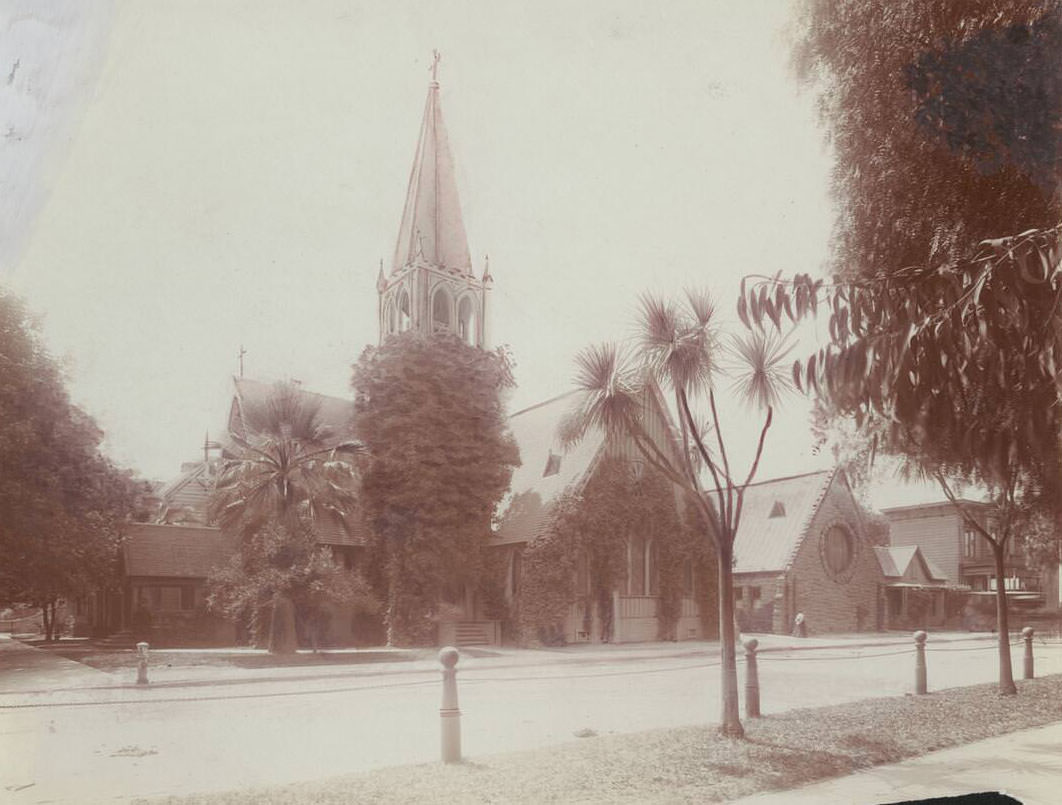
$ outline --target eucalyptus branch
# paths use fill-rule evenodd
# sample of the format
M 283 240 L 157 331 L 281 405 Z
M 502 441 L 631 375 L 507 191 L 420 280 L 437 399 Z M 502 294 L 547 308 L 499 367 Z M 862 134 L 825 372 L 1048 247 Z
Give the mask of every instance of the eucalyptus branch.
M 959 512 L 965 522 L 971 526 L 994 546 L 998 546 L 997 541 L 969 511 L 965 505 L 957 498 L 941 471 L 938 470 L 933 473 L 949 501 Z

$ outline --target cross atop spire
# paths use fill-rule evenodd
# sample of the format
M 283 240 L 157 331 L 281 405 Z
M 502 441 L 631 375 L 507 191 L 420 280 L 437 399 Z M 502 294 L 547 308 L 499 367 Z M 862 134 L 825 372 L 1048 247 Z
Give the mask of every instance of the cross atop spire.
M 430 68 L 432 75 L 432 84 L 437 85 L 438 81 L 437 76 L 437 70 L 439 62 L 441 59 L 441 55 L 437 49 L 433 49 L 433 54 L 432 63 Z

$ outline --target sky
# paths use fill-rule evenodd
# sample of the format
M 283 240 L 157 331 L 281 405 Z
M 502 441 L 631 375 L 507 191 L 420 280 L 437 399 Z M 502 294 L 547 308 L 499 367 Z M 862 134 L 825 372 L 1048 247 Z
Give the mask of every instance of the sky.
M 740 279 L 748 274 L 822 273 L 833 215 L 828 190 L 830 158 L 809 92 L 801 92 L 789 70 L 788 26 L 794 9 L 786 2 L 392 2 L 193 0 L 165 3 L 5 0 L 0 24 L 0 279 L 39 312 L 46 341 L 68 366 L 71 394 L 105 428 L 107 453 L 151 479 L 171 479 L 224 424 L 242 344 L 249 378 L 298 380 L 309 390 L 348 396 L 351 364 L 377 336 L 376 273 L 393 252 L 435 48 L 439 50 L 441 95 L 474 267 L 489 255 L 492 276 L 491 340 L 513 350 L 518 385 L 509 404 L 513 411 L 571 389 L 574 354 L 591 343 L 629 338 L 641 292 L 677 296 L 689 287 L 709 289 L 730 321 Z M 829 459 L 812 454 L 805 399 L 790 397 L 769 436 L 761 478 L 820 469 Z M 759 427 L 755 415 L 731 405 L 723 413 L 736 452 L 747 457 Z

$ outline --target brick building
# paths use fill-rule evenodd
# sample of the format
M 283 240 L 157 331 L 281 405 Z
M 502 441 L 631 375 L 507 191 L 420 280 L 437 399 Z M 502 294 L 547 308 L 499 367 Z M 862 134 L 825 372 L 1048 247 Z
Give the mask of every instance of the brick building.
M 834 470 L 776 479 L 753 484 L 747 490 L 734 552 L 735 598 L 739 627 L 752 632 L 791 633 L 796 615 L 803 612 L 809 633 L 864 631 L 883 628 L 882 592 L 885 580 L 866 531 L 860 509 L 842 472 Z

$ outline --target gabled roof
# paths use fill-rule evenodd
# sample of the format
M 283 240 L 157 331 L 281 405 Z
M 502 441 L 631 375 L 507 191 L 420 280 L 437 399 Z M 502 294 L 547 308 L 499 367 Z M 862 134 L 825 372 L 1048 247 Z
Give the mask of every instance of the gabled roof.
M 227 563 L 235 549 L 235 540 L 224 535 L 217 528 L 154 524 L 133 524 L 128 527 L 123 553 L 126 576 L 180 578 L 204 578 L 215 568 Z
M 944 582 L 948 579 L 926 558 L 918 546 L 875 546 L 874 551 L 883 574 L 888 579 L 900 579 L 907 575 L 913 563 L 921 563 L 922 575 L 932 581 Z
M 420 262 L 463 274 L 471 274 L 470 255 L 460 207 L 453 162 L 439 102 L 439 84 L 433 80 L 430 84 L 391 270 L 394 274 L 406 266 Z
M 203 524 L 207 523 L 207 507 L 216 482 L 214 462 L 200 462 L 185 470 L 174 480 L 164 486 L 159 493 L 160 502 L 157 520 L 161 523 L 171 523 L 178 520 L 188 522 Z
M 531 541 L 548 525 L 549 506 L 567 490 L 576 486 L 585 479 L 604 445 L 604 435 L 599 431 L 590 432 L 577 444 L 565 450 L 558 435 L 558 428 L 579 401 L 578 392 L 571 392 L 512 414 L 509 424 L 520 451 L 521 465 L 513 473 L 509 495 L 502 505 L 503 513 L 494 539 L 495 545 Z
M 339 443 L 353 438 L 354 404 L 352 400 L 307 391 L 300 388 L 298 392 L 299 396 L 309 402 L 318 406 L 318 415 L 320 423 L 327 426 L 332 433 L 326 443 Z M 264 404 L 274 390 L 276 384 L 245 378 L 234 378 L 234 397 L 230 412 L 228 430 L 244 436 L 243 411 L 246 406 L 250 406 Z
M 770 480 L 749 485 L 746 491 L 739 527 L 734 546 L 734 573 L 780 572 L 788 568 L 836 474 L 835 469 Z M 784 511 L 784 515 L 771 516 L 779 507 Z

